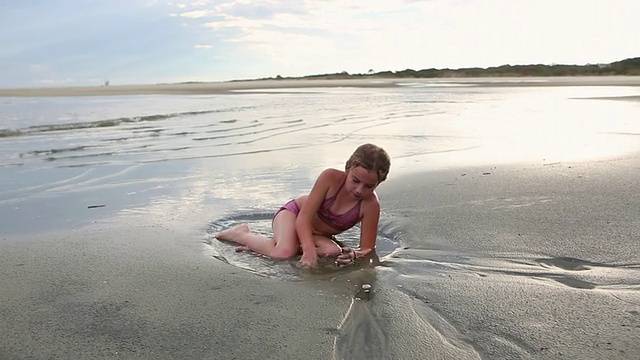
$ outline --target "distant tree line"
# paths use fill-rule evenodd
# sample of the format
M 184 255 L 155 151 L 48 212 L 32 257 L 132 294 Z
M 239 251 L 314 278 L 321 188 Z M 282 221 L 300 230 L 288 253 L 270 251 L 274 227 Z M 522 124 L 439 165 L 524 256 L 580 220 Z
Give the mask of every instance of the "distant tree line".
M 291 79 L 342 79 L 365 78 L 430 78 L 465 77 L 534 77 L 557 76 L 604 76 L 627 75 L 640 75 L 640 57 L 637 57 L 607 64 L 567 65 L 545 65 L 541 64 L 527 65 L 504 65 L 495 67 L 483 68 L 435 69 L 435 68 L 419 70 L 408 69 L 401 71 L 389 71 L 375 72 L 371 69 L 365 74 L 350 74 L 345 71 L 338 73 L 314 75 L 299 77 L 283 77 L 279 75 L 275 78 L 267 78 L 272 80 Z

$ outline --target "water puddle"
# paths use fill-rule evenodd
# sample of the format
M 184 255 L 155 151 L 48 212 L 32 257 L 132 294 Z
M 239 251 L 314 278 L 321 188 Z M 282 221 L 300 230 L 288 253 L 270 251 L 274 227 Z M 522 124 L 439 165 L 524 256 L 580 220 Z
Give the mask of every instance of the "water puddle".
M 217 259 L 251 272 L 257 275 L 288 280 L 302 280 L 303 273 L 295 266 L 299 258 L 283 261 L 276 260 L 251 252 L 236 252 L 236 244 L 220 241 L 215 238 L 215 234 L 223 230 L 241 223 L 247 223 L 254 233 L 268 237 L 272 236 L 271 224 L 273 212 L 253 212 L 234 214 L 215 220 L 209 224 L 206 231 L 207 235 L 205 241 L 205 251 Z M 385 223 L 381 220 L 377 240 L 376 254 L 369 263 L 376 265 L 380 258 L 388 256 L 400 247 L 400 236 L 391 223 Z M 334 259 L 330 258 L 321 259 L 318 268 L 313 271 L 314 276 L 325 276 L 331 278 L 354 268 L 352 266 L 339 267 L 334 264 Z M 357 226 L 337 236 L 338 240 L 350 247 L 358 247 L 360 230 Z M 358 268 L 370 264 L 359 264 Z

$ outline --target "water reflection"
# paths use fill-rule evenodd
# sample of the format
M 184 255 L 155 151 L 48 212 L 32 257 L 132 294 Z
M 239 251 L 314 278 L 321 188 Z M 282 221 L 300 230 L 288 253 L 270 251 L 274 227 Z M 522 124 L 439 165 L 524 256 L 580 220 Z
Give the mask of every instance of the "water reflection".
M 638 94 L 634 87 L 485 87 L 481 86 L 431 87 L 317 89 L 297 92 L 208 96 L 147 96 L 38 99 L 12 99 L 11 106 L 0 108 L 4 121 L 0 141 L 0 206 L 3 213 L 3 229 L 30 230 L 24 209 L 38 209 L 38 204 L 46 203 L 65 212 L 36 210 L 42 228 L 61 226 L 62 220 L 95 216 L 66 205 L 82 206 L 108 202 L 102 214 L 113 214 L 124 209 L 143 211 L 154 217 L 178 207 L 195 216 L 202 213 L 228 214 L 236 210 L 275 209 L 288 199 L 309 191 L 317 175 L 326 167 L 341 168 L 354 149 L 364 142 L 377 143 L 388 151 L 392 159 L 390 180 L 408 173 L 448 167 L 519 162 L 539 164 L 600 159 L 640 150 L 640 124 L 635 119 L 640 111 L 640 102 L 593 99 Z

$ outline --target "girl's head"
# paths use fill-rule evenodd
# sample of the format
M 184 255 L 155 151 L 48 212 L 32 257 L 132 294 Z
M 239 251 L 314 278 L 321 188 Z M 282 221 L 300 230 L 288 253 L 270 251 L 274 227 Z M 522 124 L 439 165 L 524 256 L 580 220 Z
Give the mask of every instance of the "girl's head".
M 377 182 L 378 184 L 386 180 L 390 166 L 390 158 L 384 149 L 372 144 L 363 144 L 356 149 L 346 163 L 345 167 L 345 171 L 348 171 L 359 166 L 365 169 L 373 172 L 377 174 Z

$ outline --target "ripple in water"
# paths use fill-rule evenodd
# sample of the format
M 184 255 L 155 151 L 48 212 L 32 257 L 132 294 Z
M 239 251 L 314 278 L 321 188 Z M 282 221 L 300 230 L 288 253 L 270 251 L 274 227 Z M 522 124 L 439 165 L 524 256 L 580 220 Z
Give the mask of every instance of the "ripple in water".
M 271 223 L 274 212 L 251 212 L 247 213 L 234 214 L 214 221 L 207 227 L 207 238 L 205 242 L 205 250 L 216 258 L 227 263 L 251 272 L 257 275 L 287 280 L 301 280 L 302 273 L 295 265 L 299 258 L 283 261 L 275 260 L 253 252 L 235 252 L 236 244 L 220 241 L 215 238 L 215 234 L 223 230 L 241 223 L 247 223 L 254 233 L 267 237 L 272 237 Z M 400 236 L 394 229 L 391 223 L 385 223 L 381 221 L 377 239 L 376 254 L 379 259 L 388 256 L 400 247 Z M 354 266 L 336 267 L 333 258 L 320 259 L 319 267 L 313 271 L 314 275 L 332 277 L 351 270 Z M 359 227 L 355 226 L 336 237 L 347 246 L 358 247 L 360 232 Z

